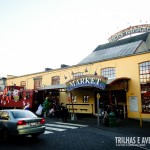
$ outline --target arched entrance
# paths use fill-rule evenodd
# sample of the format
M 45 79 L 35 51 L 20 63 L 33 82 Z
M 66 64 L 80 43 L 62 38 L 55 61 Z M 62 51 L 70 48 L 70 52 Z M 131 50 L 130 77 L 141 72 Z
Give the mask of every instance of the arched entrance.
M 112 79 L 107 81 L 107 85 L 105 89 L 106 90 L 99 90 L 95 91 L 94 100 L 95 98 L 95 113 L 97 113 L 97 98 L 96 96 L 98 92 L 101 96 L 100 95 L 99 105 L 100 111 L 100 115 L 103 115 L 103 112 L 106 111 L 107 111 L 108 114 L 112 109 L 114 111 L 117 117 L 118 118 L 123 119 L 127 117 L 127 102 L 126 93 L 128 90 L 128 82 L 129 78 L 125 77 L 120 77 L 122 78 Z

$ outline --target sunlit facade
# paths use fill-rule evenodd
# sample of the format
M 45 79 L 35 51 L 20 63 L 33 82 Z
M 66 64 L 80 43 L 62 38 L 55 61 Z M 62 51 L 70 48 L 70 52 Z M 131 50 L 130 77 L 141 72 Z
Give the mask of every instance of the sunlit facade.
M 71 113 L 82 114 L 90 114 L 97 115 L 99 108 L 101 113 L 104 111 L 105 107 L 110 105 L 117 109 L 118 113 L 121 118 L 135 118 L 139 119 L 141 115 L 142 119 L 150 119 L 150 50 L 150 36 L 148 33 L 110 43 L 103 44 L 98 46 L 91 54 L 83 59 L 80 63 L 73 66 L 68 66 L 62 67 L 58 69 L 48 70 L 41 72 L 15 77 L 7 77 L 7 85 L 14 85 L 22 86 L 26 89 L 33 89 L 40 93 L 43 93 L 43 97 L 39 97 L 41 99 L 48 94 L 58 98 L 59 103 L 65 103 Z M 100 97 L 97 97 L 99 93 Z

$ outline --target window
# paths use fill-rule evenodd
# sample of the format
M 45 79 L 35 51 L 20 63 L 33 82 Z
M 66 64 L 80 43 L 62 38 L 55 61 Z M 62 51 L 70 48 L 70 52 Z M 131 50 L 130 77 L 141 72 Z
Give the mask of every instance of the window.
M 115 68 L 105 68 L 101 69 L 101 75 L 108 78 L 108 79 L 113 78 L 117 77 L 116 76 L 116 72 Z
M 3 112 L 0 113 L 0 119 L 4 120 L 8 120 L 9 119 L 9 115 L 8 112 L 3 111 Z
M 42 82 L 42 77 L 35 77 L 34 80 L 34 89 L 38 89 L 41 88 Z
M 15 119 L 22 118 L 36 118 L 37 116 L 31 112 L 29 111 L 13 111 L 12 114 Z
M 26 82 L 25 81 L 21 81 L 20 86 L 23 87 L 24 90 L 26 86 Z
M 72 96 L 72 103 L 76 103 L 77 101 L 77 97 L 76 96 Z
M 150 112 L 150 61 L 146 62 L 144 62 L 139 64 L 140 81 L 141 88 L 141 92 L 142 108 L 142 112 Z
M 26 99 L 30 99 L 30 92 L 26 92 Z
M 83 96 L 83 103 L 88 103 L 89 101 L 89 96 Z
M 58 76 L 53 76 L 52 79 L 52 85 L 55 85 L 60 84 L 60 77 Z

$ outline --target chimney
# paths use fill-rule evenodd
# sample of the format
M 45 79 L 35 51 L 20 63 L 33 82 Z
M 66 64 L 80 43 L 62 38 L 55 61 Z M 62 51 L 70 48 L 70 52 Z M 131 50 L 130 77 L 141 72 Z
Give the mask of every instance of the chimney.
M 63 64 L 61 64 L 61 68 L 69 67 L 69 65 Z
M 45 71 L 53 70 L 51 68 L 45 68 Z

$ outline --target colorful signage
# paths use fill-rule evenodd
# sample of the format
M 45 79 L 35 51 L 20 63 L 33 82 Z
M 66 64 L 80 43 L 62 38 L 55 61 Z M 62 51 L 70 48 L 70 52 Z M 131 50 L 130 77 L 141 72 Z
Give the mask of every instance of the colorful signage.
M 67 82 L 66 83 L 67 91 L 71 91 L 77 88 L 82 87 L 94 87 L 104 90 L 107 82 L 107 78 L 105 78 L 101 76 L 85 75 L 87 76 L 81 76 L 72 80 L 71 80 Z
M 146 32 L 150 32 L 150 24 L 145 24 L 141 25 L 131 26 L 130 27 L 120 31 L 113 35 L 108 39 L 109 42 L 113 42 L 118 40 L 126 36 L 137 33 Z

